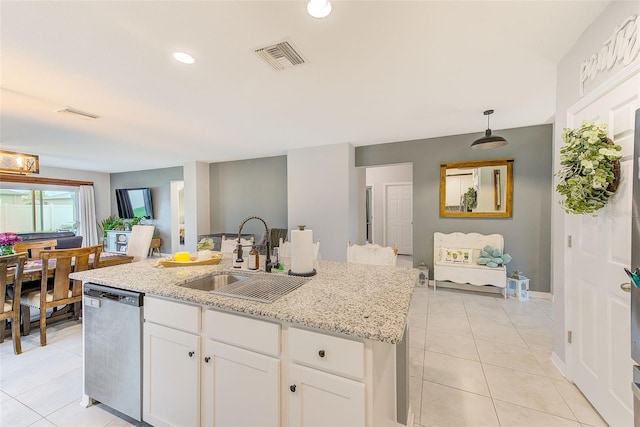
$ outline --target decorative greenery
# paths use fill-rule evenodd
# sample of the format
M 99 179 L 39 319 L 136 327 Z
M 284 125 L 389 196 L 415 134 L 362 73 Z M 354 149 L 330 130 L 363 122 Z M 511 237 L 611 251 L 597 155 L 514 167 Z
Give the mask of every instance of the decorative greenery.
M 137 216 L 127 221 L 127 222 L 131 228 L 132 227 L 135 225 L 138 225 L 142 220 L 147 219 L 143 216 Z
M 477 206 L 477 194 L 476 190 L 472 187 L 470 187 L 464 195 L 464 202 L 467 208 L 470 209 L 475 209 Z
M 560 180 L 555 190 L 565 198 L 559 203 L 567 213 L 580 214 L 592 214 L 606 205 L 607 200 L 615 191 L 616 170 L 619 170 L 619 160 L 622 156 L 620 145 L 613 144 L 607 137 L 606 124 L 598 125 L 584 120 L 579 129 L 564 129 L 562 136 L 566 144 L 560 151 L 561 168 L 556 175 Z
M 98 225 L 103 232 L 103 237 L 106 238 L 108 230 L 124 230 L 124 221 L 116 215 L 112 215 L 101 221 Z
M 197 249 L 198 251 L 203 250 L 213 250 L 214 248 L 214 243 L 213 239 L 209 238 L 204 238 L 199 241 L 197 245 Z

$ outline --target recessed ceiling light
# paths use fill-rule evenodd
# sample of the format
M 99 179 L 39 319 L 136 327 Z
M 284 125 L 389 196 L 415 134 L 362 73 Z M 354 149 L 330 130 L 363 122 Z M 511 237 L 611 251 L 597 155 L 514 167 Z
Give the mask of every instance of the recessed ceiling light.
M 331 11 L 331 3 L 327 0 L 309 0 L 307 6 L 307 10 L 310 15 L 316 18 L 323 18 L 329 15 Z
M 196 61 L 195 60 L 192 56 L 186 53 L 182 52 L 174 52 L 173 55 L 174 59 L 175 59 L 180 62 L 186 64 L 192 64 Z

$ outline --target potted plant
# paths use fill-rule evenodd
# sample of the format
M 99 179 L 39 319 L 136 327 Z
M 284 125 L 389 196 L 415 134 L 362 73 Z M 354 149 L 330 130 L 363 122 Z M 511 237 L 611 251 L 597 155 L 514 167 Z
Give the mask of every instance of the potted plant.
M 560 151 L 561 169 L 555 174 L 560 180 L 555 190 L 564 197 L 560 204 L 566 213 L 581 214 L 592 214 L 606 205 L 608 198 L 616 192 L 620 173 L 619 160 L 622 156 L 621 147 L 607 137 L 606 124 L 595 124 L 584 120 L 582 126 L 577 129 L 564 128 L 562 136 L 566 144 Z
M 467 208 L 467 211 L 471 211 L 471 210 L 476 208 L 477 206 L 477 192 L 473 187 L 469 187 L 467 191 L 464 195 L 464 203 Z
M 103 231 L 103 238 L 107 238 L 107 230 L 124 230 L 124 224 L 123 220 L 116 215 L 112 215 L 98 223 L 98 227 Z

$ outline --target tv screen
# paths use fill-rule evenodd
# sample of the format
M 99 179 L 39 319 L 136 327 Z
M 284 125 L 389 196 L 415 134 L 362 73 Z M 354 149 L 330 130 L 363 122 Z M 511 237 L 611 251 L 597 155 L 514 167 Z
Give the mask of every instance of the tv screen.
M 137 217 L 144 217 L 148 219 L 153 219 L 153 211 L 151 193 L 150 188 L 134 188 L 132 189 L 116 189 L 116 194 L 118 213 L 119 217 L 125 219 L 131 219 Z

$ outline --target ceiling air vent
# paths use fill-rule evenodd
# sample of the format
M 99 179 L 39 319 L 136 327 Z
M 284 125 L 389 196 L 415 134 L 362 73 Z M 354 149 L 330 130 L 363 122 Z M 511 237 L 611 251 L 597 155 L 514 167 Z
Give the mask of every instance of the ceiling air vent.
M 94 114 L 81 111 L 71 107 L 65 106 L 66 107 L 56 110 L 56 112 L 61 113 L 68 114 L 84 120 L 93 120 L 99 118 L 99 116 Z
M 279 43 L 261 48 L 255 50 L 255 53 L 268 63 L 276 71 L 282 70 L 303 64 L 306 62 L 290 41 L 285 40 Z

